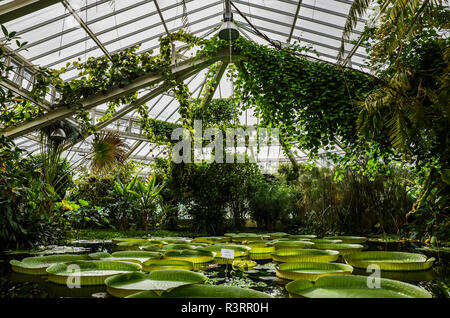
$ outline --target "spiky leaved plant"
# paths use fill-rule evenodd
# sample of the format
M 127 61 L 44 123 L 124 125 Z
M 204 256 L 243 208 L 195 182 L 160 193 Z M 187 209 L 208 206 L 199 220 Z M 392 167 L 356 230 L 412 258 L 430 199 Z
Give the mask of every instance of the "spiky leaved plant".
M 125 140 L 120 137 L 118 133 L 107 131 L 109 132 L 101 131 L 96 133 L 94 139 L 92 143 L 91 162 L 91 168 L 96 171 L 100 173 L 104 173 L 110 168 L 116 165 L 124 162 L 128 157 L 129 146 L 126 144 Z

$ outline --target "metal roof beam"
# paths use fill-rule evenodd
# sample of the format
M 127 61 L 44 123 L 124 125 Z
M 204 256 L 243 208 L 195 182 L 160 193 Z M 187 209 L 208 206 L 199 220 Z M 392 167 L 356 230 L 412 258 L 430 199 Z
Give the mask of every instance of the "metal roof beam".
M 176 65 L 172 65 L 171 70 L 171 75 L 168 77 L 153 73 L 142 76 L 123 88 L 113 88 L 104 94 L 96 94 L 81 101 L 79 109 L 88 110 L 94 107 L 102 104 L 106 102 L 120 97 L 143 88 L 155 85 L 169 78 L 177 79 L 187 74 L 192 74 L 192 72 L 197 72 L 214 63 L 228 58 L 228 54 L 225 50 L 212 57 L 199 59 L 192 58 L 191 60 L 181 62 Z M 78 109 L 63 106 L 49 112 L 29 122 L 13 127 L 4 130 L 1 134 L 5 136 L 15 138 L 49 125 L 54 122 L 72 116 Z M 143 100 L 148 101 L 147 97 L 158 92 L 155 96 L 162 93 L 168 88 L 168 84 L 162 84 L 151 92 L 138 100 L 139 102 Z
M 4 24 L 8 22 L 26 15 L 53 5 L 61 1 L 62 0 L 17 0 L 15 1 L 10 1 L 10 2 L 0 6 L 0 24 Z
M 302 2 L 302 0 L 298 0 L 298 3 L 294 19 L 289 36 L 287 40 L 287 41 L 289 44 L 292 38 L 299 15 L 300 10 Z
M 102 51 L 110 60 L 112 59 L 110 54 L 103 45 L 97 37 L 87 25 L 81 18 L 73 7 L 69 4 L 67 0 L 62 0 L 62 3 L 64 6 L 71 14 L 80 25 L 90 37 Z

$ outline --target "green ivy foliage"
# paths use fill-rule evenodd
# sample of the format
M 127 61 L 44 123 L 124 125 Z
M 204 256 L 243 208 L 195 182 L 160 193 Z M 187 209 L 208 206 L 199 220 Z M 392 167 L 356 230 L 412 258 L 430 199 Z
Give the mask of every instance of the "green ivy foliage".
M 256 115 L 262 119 L 261 126 L 280 128 L 280 132 L 288 142 L 298 142 L 300 149 L 308 151 L 313 156 L 318 154 L 319 149 L 336 145 L 336 140 L 340 140 L 345 147 L 351 147 L 357 143 L 356 122 L 358 111 L 354 104 L 355 100 L 363 99 L 377 84 L 376 80 L 372 77 L 357 71 L 297 56 L 288 51 L 277 50 L 240 38 L 235 43 L 235 48 L 244 59 L 237 66 L 238 73 L 235 82 L 235 96 L 239 101 L 240 111 L 254 106 Z M 295 52 L 301 53 L 301 48 L 294 48 Z

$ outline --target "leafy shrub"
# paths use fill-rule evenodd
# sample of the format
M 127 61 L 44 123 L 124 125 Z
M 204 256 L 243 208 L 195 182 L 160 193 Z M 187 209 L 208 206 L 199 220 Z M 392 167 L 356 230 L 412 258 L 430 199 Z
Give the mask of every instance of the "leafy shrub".
M 29 158 L 22 158 L 23 150 L 16 147 L 14 143 L 1 139 L 0 144 L 0 237 L 1 238 L 0 249 L 14 247 L 23 247 L 38 244 L 50 244 L 59 240 L 64 235 L 64 223 L 60 220 L 58 216 L 52 213 L 53 203 L 56 198 L 45 191 L 46 186 L 36 161 Z

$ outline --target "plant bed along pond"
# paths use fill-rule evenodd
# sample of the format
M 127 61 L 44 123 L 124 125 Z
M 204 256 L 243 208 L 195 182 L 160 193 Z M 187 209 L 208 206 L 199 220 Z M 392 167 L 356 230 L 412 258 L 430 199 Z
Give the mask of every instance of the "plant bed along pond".
M 21 260 L 27 257 L 33 257 L 47 255 L 58 255 L 52 247 L 39 253 L 19 251 L 0 254 L 0 298 L 57 298 L 61 297 L 80 298 L 90 297 L 97 298 L 108 298 L 113 296 L 108 294 L 106 285 L 83 286 L 79 288 L 69 288 L 63 284 L 56 284 L 49 281 L 49 276 L 29 275 L 19 273 L 12 271 L 11 260 Z M 204 284 L 215 286 L 229 286 L 243 288 L 247 288 L 265 293 L 276 298 L 288 298 L 289 294 L 285 287 L 291 281 L 276 277 L 276 270 L 278 263 L 269 258 L 267 254 L 249 254 L 244 257 L 238 257 L 239 260 L 251 259 L 257 263 L 255 267 L 247 268 L 232 267 L 232 260 L 227 264 L 222 260 L 199 266 L 194 266 L 195 271 L 202 274 L 207 278 Z M 403 272 L 382 272 L 380 277 L 405 282 L 422 288 L 430 293 L 434 297 L 443 298 L 449 293 L 443 286 L 448 285 L 450 276 L 447 255 L 434 254 L 430 255 L 426 253 L 427 257 L 435 257 L 434 267 L 425 271 Z M 102 252 L 111 253 L 117 252 L 117 245 L 110 241 L 100 242 L 93 242 L 85 241 L 82 251 L 67 246 L 67 254 L 72 254 L 75 250 L 80 255 Z M 421 245 L 409 242 L 401 244 L 389 245 L 380 242 L 367 241 L 365 250 L 376 251 L 398 251 L 414 253 L 422 253 L 416 249 Z M 351 275 L 368 276 L 373 273 L 355 267 Z M 252 241 L 249 246 L 256 244 L 271 244 L 271 239 L 267 239 L 260 243 Z M 344 258 L 340 256 L 334 263 L 345 264 Z M 240 244 L 234 242 L 218 243 L 219 244 Z M 180 265 L 184 261 L 179 261 Z M 61 249 L 57 249 L 59 253 Z

